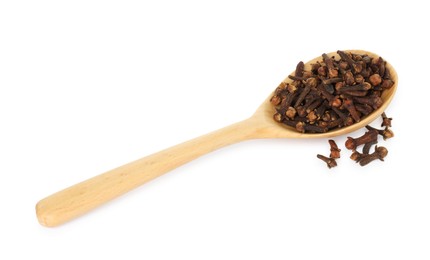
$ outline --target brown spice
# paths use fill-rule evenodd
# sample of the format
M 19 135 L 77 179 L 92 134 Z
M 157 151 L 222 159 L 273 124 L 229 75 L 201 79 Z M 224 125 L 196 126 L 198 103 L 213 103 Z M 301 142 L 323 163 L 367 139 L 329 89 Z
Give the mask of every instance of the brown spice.
M 390 127 L 391 127 L 391 124 L 392 118 L 388 118 L 385 113 L 384 111 L 381 116 L 383 121 L 381 125 L 381 126 Z
M 384 128 L 386 129 L 377 129 L 368 125 L 365 127 L 369 130 L 375 130 L 377 131 L 379 135 L 383 136 L 383 138 L 384 140 L 394 137 L 394 134 L 392 130 L 391 130 L 387 127 Z
M 337 164 L 334 158 L 330 158 L 322 155 L 320 154 L 318 154 L 317 157 L 318 158 L 320 159 L 326 163 L 328 168 L 330 169 L 330 168 L 338 166 L 337 165 Z
M 330 154 L 330 158 L 340 158 L 340 151 L 341 151 L 338 147 L 335 141 L 331 139 L 329 140 L 328 141 L 330 145 L 330 149 L 331 153 Z
M 394 85 L 385 61 L 381 57 L 374 58 L 366 55 L 337 51 L 341 59 L 323 54 L 321 60 L 311 65 L 309 71 L 302 62 L 298 63 L 294 74 L 288 77 L 293 81 L 289 83 L 283 82 L 278 86 L 270 100 L 276 111 L 273 120 L 295 128 L 298 132 L 319 133 L 351 125 L 379 108 L 383 103 L 381 96 L 384 89 L 388 89 Z
M 376 146 L 374 154 L 369 154 L 370 148 L 374 145 L 378 143 L 377 134 L 374 138 L 375 133 L 381 135 L 384 140 L 394 137 L 394 134 L 390 128 L 391 124 L 391 118 L 387 118 L 385 111 L 382 115 L 383 122 L 381 126 L 385 126 L 385 129 L 377 129 L 371 126 L 367 125 L 366 127 L 369 131 L 361 137 L 354 139 L 349 137 L 345 145 L 348 147 L 353 148 L 354 152 L 351 154 L 350 158 L 355 161 L 360 163 L 361 166 L 367 165 L 372 161 L 376 159 L 384 160 L 382 159 L 388 154 L 388 150 L 384 147 L 380 147 Z M 362 153 L 355 150 L 358 145 L 364 142 Z
M 292 107 L 289 107 L 286 112 L 287 113 L 285 113 L 287 117 L 293 119 L 297 113 L 296 109 Z
M 377 140 L 378 132 L 375 130 L 370 130 L 363 135 L 363 136 L 357 138 L 347 137 L 347 141 L 345 143 L 345 147 L 350 150 L 354 150 L 359 146 L 369 142 L 373 142 L 373 141 Z
M 361 166 L 364 166 L 368 164 L 374 160 L 378 159 L 382 161 L 384 161 L 384 159 L 387 155 L 388 154 L 388 150 L 385 147 L 381 146 L 380 147 L 376 146 L 375 148 L 375 152 L 371 154 L 364 156 L 359 162 Z
M 395 83 L 391 80 L 389 79 L 385 79 L 382 81 L 381 88 L 383 89 L 387 89 L 391 88 L 394 84 Z
M 381 84 L 382 80 L 381 76 L 378 74 L 374 74 L 370 76 L 369 79 L 370 83 L 374 86 L 376 86 L 380 84 Z
M 277 106 L 278 105 L 281 103 L 281 98 L 278 96 L 276 95 L 272 97 L 270 101 L 272 104 L 273 105 Z
M 351 154 L 350 159 L 358 163 L 358 161 L 359 163 L 361 159 L 365 157 L 365 154 L 363 154 L 357 151 L 355 151 Z

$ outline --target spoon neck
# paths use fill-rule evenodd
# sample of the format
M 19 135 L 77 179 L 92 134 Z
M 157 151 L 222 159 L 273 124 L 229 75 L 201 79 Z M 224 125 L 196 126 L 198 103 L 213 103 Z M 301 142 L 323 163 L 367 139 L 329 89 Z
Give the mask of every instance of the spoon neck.
M 197 138 L 197 139 L 202 138 L 205 140 L 210 140 L 215 149 L 232 144 L 243 141 L 257 138 L 256 132 L 258 132 L 258 128 L 255 121 L 253 118 L 249 118 L 242 121 L 237 122 L 207 134 Z

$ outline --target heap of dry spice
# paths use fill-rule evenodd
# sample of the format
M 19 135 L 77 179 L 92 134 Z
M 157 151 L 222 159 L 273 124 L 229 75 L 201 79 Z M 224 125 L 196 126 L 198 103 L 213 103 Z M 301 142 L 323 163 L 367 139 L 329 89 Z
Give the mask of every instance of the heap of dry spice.
M 366 127 L 367 131 L 361 136 L 356 138 L 348 137 L 345 143 L 345 147 L 349 150 L 352 150 L 353 152 L 350 157 L 353 160 L 363 166 L 367 165 L 371 162 L 378 159 L 384 162 L 384 158 L 388 155 L 388 149 L 382 146 L 377 146 L 378 140 L 378 135 L 382 136 L 384 140 L 394 137 L 394 132 L 390 129 L 391 125 L 392 118 L 388 118 L 384 112 L 382 115 L 382 122 L 381 127 L 386 127 L 383 129 L 378 129 L 368 125 Z M 334 140 L 328 140 L 330 147 L 331 152 L 329 157 L 319 154 L 316 156 L 327 164 L 328 168 L 336 167 L 337 165 L 335 159 L 340 158 L 340 150 Z M 358 147 L 363 145 L 362 152 L 357 151 Z M 373 145 L 375 145 L 374 152 L 370 154 L 370 151 Z
M 369 153 L 372 146 L 378 144 L 378 135 L 382 136 L 384 140 L 394 137 L 394 132 L 390 129 L 392 118 L 388 118 L 384 112 L 382 115 L 382 122 L 381 126 L 385 126 L 385 129 L 377 129 L 368 125 L 366 128 L 368 131 L 363 135 L 361 137 L 355 138 L 348 137 L 347 141 L 345 143 L 346 148 L 353 151 L 350 158 L 358 163 L 362 166 L 364 166 L 377 159 L 384 161 L 384 158 L 387 156 L 388 152 L 387 148 L 380 146 L 375 146 L 374 153 Z M 362 153 L 358 152 L 357 147 L 363 144 Z
M 282 82 L 276 89 L 270 101 L 276 109 L 274 120 L 294 128 L 299 132 L 316 133 L 322 133 L 342 127 L 354 124 L 380 107 L 383 102 L 381 95 L 383 90 L 391 88 L 394 84 L 389 71 L 386 67 L 386 63 L 381 57 L 375 58 L 365 55 L 338 51 L 340 59 L 323 54 L 322 61 L 311 64 L 311 70 L 305 70 L 304 62 L 299 62 L 293 75 L 288 76 L 294 81 L 290 83 Z

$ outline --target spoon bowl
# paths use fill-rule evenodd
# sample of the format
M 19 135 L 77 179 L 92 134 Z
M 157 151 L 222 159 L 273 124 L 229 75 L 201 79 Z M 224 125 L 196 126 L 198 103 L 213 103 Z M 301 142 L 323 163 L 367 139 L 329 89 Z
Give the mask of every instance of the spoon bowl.
M 275 113 L 275 109 L 270 102 L 270 100 L 273 94 L 269 95 L 259 107 L 253 116 L 254 119 L 258 121 L 259 126 L 264 129 L 260 129 L 266 134 L 261 134 L 258 138 L 328 138 L 343 135 L 365 127 L 381 115 L 386 109 L 395 95 L 398 83 L 398 77 L 396 72 L 392 66 L 387 62 L 386 67 L 390 72 L 394 84 L 390 89 L 384 90 L 381 96 L 383 102 L 382 106 L 375 110 L 370 114 L 359 121 L 350 126 L 340 128 L 323 133 L 301 133 L 292 127 L 276 122 L 273 118 L 273 114 Z M 350 52 L 361 55 L 366 54 L 373 58 L 377 58 L 381 56 L 364 50 L 347 50 L 344 52 Z M 305 63 L 305 70 L 310 70 L 310 66 L 318 61 L 322 61 L 321 55 Z M 337 52 L 326 53 L 330 57 L 334 56 L 337 60 L 340 58 Z M 286 83 L 291 83 L 294 81 L 288 77 L 283 81 Z
M 271 94 L 250 118 L 210 133 L 142 158 L 94 177 L 53 194 L 39 201 L 36 206 L 36 214 L 40 223 L 45 226 L 51 227 L 59 225 L 79 216 L 159 176 L 207 153 L 228 145 L 250 139 L 267 138 L 325 138 L 343 135 L 364 127 L 382 114 L 393 98 L 397 87 L 398 78 L 394 68 L 387 62 L 386 67 L 390 72 L 395 85 L 382 93 L 383 105 L 357 123 L 350 126 L 341 128 L 324 133 L 301 133 L 292 128 L 276 122 L 273 118 L 275 110 L 270 102 Z M 367 54 L 372 57 L 380 57 L 370 52 L 361 50 L 349 50 L 349 52 L 360 54 Z M 305 63 L 305 70 L 309 70 L 311 64 L 321 60 L 320 56 Z M 332 52 L 327 55 L 338 57 L 338 53 Z M 284 82 L 289 83 L 293 81 L 287 77 Z

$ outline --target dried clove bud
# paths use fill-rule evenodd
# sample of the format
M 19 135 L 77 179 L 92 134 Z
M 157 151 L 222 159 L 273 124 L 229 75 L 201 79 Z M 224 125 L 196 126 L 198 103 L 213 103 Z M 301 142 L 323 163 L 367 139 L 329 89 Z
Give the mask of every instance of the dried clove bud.
M 391 124 L 392 118 L 387 118 L 386 113 L 385 115 L 385 111 L 381 116 L 383 121 L 381 125 L 381 126 L 390 127 L 391 127 Z
M 373 112 L 374 109 L 370 106 L 366 104 L 362 104 L 359 103 L 355 104 L 355 106 L 356 110 L 360 112 L 363 115 L 368 115 L 372 112 Z
M 293 93 L 296 92 L 297 88 L 298 87 L 294 84 L 287 84 L 286 88 L 289 93 Z
M 326 77 L 327 73 L 327 67 L 325 66 L 320 66 L 317 71 L 318 75 L 324 77 Z
M 329 85 L 337 83 L 343 82 L 343 79 L 341 78 L 334 78 L 324 79 L 325 78 L 321 79 L 323 84 L 325 85 Z
M 359 146 L 363 144 L 377 140 L 377 138 L 378 132 L 375 130 L 370 130 L 363 135 L 363 136 L 356 138 L 347 137 L 347 141 L 345 143 L 345 147 L 350 150 L 354 150 Z
M 363 154 L 357 151 L 355 151 L 351 154 L 350 159 L 358 163 L 362 159 L 365 157 L 365 154 Z
M 282 121 L 282 117 L 280 113 L 275 113 L 273 117 L 275 121 L 280 122 Z
M 377 131 L 379 135 L 383 136 L 383 138 L 384 140 L 394 137 L 394 134 L 392 130 L 391 130 L 387 127 L 384 129 L 377 129 L 372 127 L 368 125 L 365 127 L 369 130 L 373 130 Z
M 323 133 L 328 131 L 328 129 L 324 127 L 321 127 L 317 125 L 311 124 L 307 124 L 304 122 L 298 122 L 295 126 L 295 127 L 298 132 L 302 132 L 302 133 L 306 132 L 317 133 Z
M 329 78 L 336 78 L 338 76 L 338 72 L 335 68 L 334 63 L 333 65 L 333 60 L 329 57 L 328 56 L 328 55 L 324 53 L 322 55 L 324 62 L 327 66 L 328 70 L 328 74 Z
M 382 135 L 384 140 L 394 137 L 394 134 L 392 130 L 387 127 L 383 130 L 383 131 L 381 135 Z
M 320 154 L 318 154 L 317 157 L 318 158 L 325 162 L 326 163 L 328 168 L 330 169 L 330 168 L 338 166 L 337 165 L 337 164 L 334 158 L 329 158 Z
M 382 97 L 376 96 L 372 96 L 370 97 L 353 97 L 354 102 L 356 103 L 365 104 L 370 106 L 374 109 L 378 109 L 382 104 L 383 102 L 381 98 Z
M 298 107 L 303 101 L 305 98 L 309 93 L 311 89 L 311 88 L 315 88 L 317 82 L 316 78 L 308 78 L 305 83 L 305 87 L 301 93 L 300 94 L 295 103 L 294 107 Z
M 381 76 L 378 74 L 374 74 L 370 76 L 369 79 L 370 83 L 374 86 L 376 86 L 380 84 L 381 84 L 382 80 Z
M 353 102 L 351 99 L 346 99 L 343 103 L 343 105 L 349 112 L 351 116 L 354 120 L 355 122 L 359 122 L 361 118 L 358 111 L 357 111 Z
M 296 67 L 295 74 L 296 77 L 301 77 L 303 76 L 304 68 L 304 64 L 301 60 L 297 65 Z
M 280 104 L 281 102 L 281 98 L 279 96 L 275 95 L 271 98 L 270 103 L 271 101 L 272 105 L 276 106 Z
M 347 62 L 349 66 L 355 74 L 356 73 L 360 73 L 362 70 L 362 65 L 359 63 L 354 61 L 349 55 L 351 55 L 339 50 L 337 52 L 341 58 L 342 59 Z
M 359 162 L 361 166 L 364 166 L 368 164 L 374 160 L 378 159 L 382 161 L 384 161 L 384 159 L 387 155 L 388 154 L 388 150 L 385 147 L 381 146 L 380 147 L 376 146 L 375 148 L 375 152 L 371 154 L 369 154 L 363 157 Z
M 355 82 L 358 84 L 364 83 L 365 81 L 364 77 L 360 74 L 359 74 L 355 76 Z
M 295 116 L 297 112 L 295 108 L 291 107 L 289 107 L 285 113 L 288 118 L 293 119 L 294 119 Z
M 340 151 L 341 151 L 338 147 L 335 141 L 331 139 L 329 140 L 328 141 L 330 145 L 330 149 L 331 153 L 330 154 L 330 158 L 340 158 Z
M 353 85 L 355 83 L 355 79 L 353 73 L 351 71 L 347 71 L 344 76 L 344 80 L 346 85 Z
M 394 84 L 394 82 L 392 80 L 388 79 L 384 79 L 381 84 L 381 88 L 383 89 L 387 89 L 391 88 Z
M 309 112 L 307 116 L 306 116 L 310 123 L 314 123 L 316 121 L 318 117 L 315 113 L 316 112 L 313 111 Z
M 342 92 L 349 91 L 366 91 L 371 89 L 372 87 L 369 83 L 365 82 L 364 83 L 353 85 L 348 85 L 341 87 L 338 91 Z

